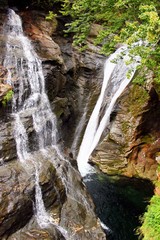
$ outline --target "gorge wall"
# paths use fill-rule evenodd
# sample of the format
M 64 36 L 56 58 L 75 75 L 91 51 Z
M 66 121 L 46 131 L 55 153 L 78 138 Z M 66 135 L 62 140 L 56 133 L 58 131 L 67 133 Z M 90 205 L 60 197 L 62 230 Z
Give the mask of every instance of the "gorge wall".
M 1 190 L 0 207 L 1 211 L 0 218 L 0 237 L 4 239 L 72 239 L 105 239 L 105 235 L 102 230 L 100 224 L 95 215 L 93 204 L 82 183 L 81 177 L 76 168 L 76 163 L 73 159 L 68 148 L 72 142 L 74 134 L 74 130 L 81 112 L 79 106 L 85 104 L 81 96 L 85 95 L 87 99 L 90 89 L 99 89 L 96 83 L 103 75 L 102 71 L 104 58 L 100 56 L 98 60 L 94 60 L 96 54 L 92 53 L 86 56 L 73 50 L 70 42 L 57 38 L 57 43 L 52 39 L 56 38 L 58 29 L 56 20 L 50 21 L 45 21 L 45 14 L 37 11 L 17 12 L 23 20 L 23 26 L 26 35 L 30 37 L 32 43 L 38 55 L 42 61 L 46 84 L 46 90 L 53 110 L 57 116 L 57 122 L 60 134 L 59 139 L 59 143 L 64 153 L 64 158 L 58 150 L 48 149 L 47 155 L 45 156 L 39 152 L 37 147 L 34 143 L 35 137 L 35 132 L 33 126 L 33 121 L 29 113 L 23 114 L 23 123 L 27 130 L 32 157 L 40 162 L 39 177 L 39 184 L 41 188 L 45 206 L 54 220 L 54 224 L 48 228 L 41 229 L 36 222 L 34 214 L 36 201 L 35 196 L 36 189 L 35 184 L 35 174 L 33 166 L 27 171 L 17 158 L 16 143 L 14 137 L 14 117 L 12 114 L 12 102 L 10 98 L 5 106 L 1 101 L 0 112 L 1 129 L 0 132 L 0 143 L 1 147 L 0 152 L 1 159 L 0 174 L 0 186 Z M 16 77 L 15 70 L 16 66 L 8 66 L 14 71 L 11 79 L 14 83 L 12 88 L 6 84 L 7 76 L 7 70 L 3 65 L 5 57 L 7 36 L 5 30 L 7 19 L 7 10 L 1 9 L 0 26 L 0 48 L 1 82 L 0 89 L 3 100 L 11 88 L 16 95 L 19 90 L 20 83 Z M 16 58 L 21 57 L 21 49 L 16 39 L 12 39 Z M 97 94 L 91 94 L 91 99 L 98 97 Z M 67 233 L 70 237 L 66 237 L 65 228 L 67 229 Z M 29 90 L 26 87 L 26 95 Z M 60 42 L 61 46 L 56 44 Z M 58 227 L 58 224 L 64 227 Z M 52 164 L 51 158 L 55 165 Z M 93 105 L 92 100 L 90 105 Z
M 142 86 L 131 84 L 126 90 L 120 98 L 117 104 L 115 111 L 111 117 L 111 128 L 109 133 L 96 149 L 92 157 L 91 161 L 95 162 L 102 171 L 111 174 L 120 174 L 132 177 L 138 177 L 147 178 L 151 180 L 157 180 L 157 168 L 159 160 L 160 143 L 159 134 L 159 124 L 160 116 L 159 107 L 160 105 L 158 91 L 157 87 L 152 84 L 152 80 L 151 77 L 146 85 Z
M 72 37 L 64 37 L 63 31 L 64 19 L 60 18 L 46 21 L 44 12 L 27 10 L 18 12 L 23 21 L 23 26 L 25 33 L 30 39 L 33 44 L 38 56 L 42 59 L 43 69 L 45 77 L 47 94 L 53 110 L 56 114 L 60 134 L 59 141 L 63 147 L 66 156 L 70 161 L 72 165 L 76 168 L 76 161 L 75 159 L 83 132 L 98 96 L 103 77 L 103 69 L 105 57 L 98 53 L 98 48 L 93 47 L 92 43 L 89 44 L 90 48 L 82 54 L 72 47 Z M 116 108 L 111 117 L 111 129 L 109 135 L 103 135 L 103 139 L 94 152 L 90 160 L 92 164 L 96 164 L 103 172 L 110 174 L 120 174 L 131 177 L 140 177 L 152 180 L 158 179 L 156 171 L 159 159 L 160 149 L 160 145 L 159 122 L 160 118 L 159 97 L 158 87 L 152 84 L 152 75 L 148 77 L 146 85 L 142 86 L 130 84 L 118 101 Z M 0 169 L 1 189 L 1 211 L 0 220 L 1 224 L 0 233 L 5 239 L 30 239 L 30 235 L 35 239 L 52 239 L 64 239 L 63 235 L 55 228 L 53 232 L 50 230 L 40 230 L 34 222 L 28 222 L 33 216 L 33 206 L 35 189 L 34 182 L 34 178 L 27 174 L 17 160 L 16 145 L 12 134 L 13 130 L 13 120 L 11 114 L 11 101 L 5 107 L 1 103 L 0 112 L 0 118 L 1 122 L 0 129 L 0 155 L 1 165 Z M 85 210 L 82 205 L 79 208 L 79 219 L 76 221 L 74 214 L 70 212 L 75 203 L 71 200 L 67 200 L 64 183 L 58 178 L 55 166 L 54 168 L 51 163 L 42 160 L 43 168 L 40 173 L 40 185 L 42 189 L 45 205 L 48 208 L 58 221 L 63 221 L 65 215 L 70 214 L 71 220 L 70 227 L 75 234 L 76 239 L 106 239 L 94 214 L 92 202 L 81 183 L 81 179 L 76 170 L 71 174 L 75 188 L 81 189 L 81 193 L 88 199 L 91 206 L 91 210 L 89 214 L 84 214 Z M 3 33 L 3 26 L 7 16 L 7 10 L 1 10 L 0 25 L 0 77 L 1 81 L 0 88 L 0 96 L 2 100 L 7 92 L 13 89 L 5 83 L 6 75 L 6 69 L 2 67 L 5 54 L 5 48 L 6 40 Z M 32 121 L 28 116 L 24 116 L 24 122 L 29 133 L 30 144 L 35 152 L 36 146 L 33 145 L 34 134 L 32 125 Z M 60 157 L 55 154 L 57 165 L 61 165 Z M 64 173 L 69 169 L 65 164 Z M 81 126 L 78 125 L 83 117 L 83 121 Z M 14 78 L 13 79 L 17 85 L 17 89 L 19 84 Z M 20 231 L 16 232 L 19 228 L 23 228 Z M 78 137 L 75 143 L 76 135 Z

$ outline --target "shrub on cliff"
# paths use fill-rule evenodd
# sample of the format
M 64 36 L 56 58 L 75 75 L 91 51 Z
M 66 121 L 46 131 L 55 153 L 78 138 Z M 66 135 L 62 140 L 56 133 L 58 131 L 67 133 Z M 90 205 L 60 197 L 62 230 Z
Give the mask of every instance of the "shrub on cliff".
M 159 240 L 160 238 L 160 196 L 156 195 L 154 195 L 151 200 L 150 205 L 148 207 L 148 211 L 144 214 L 143 219 L 143 224 L 140 230 L 144 236 L 143 239 L 144 240 Z

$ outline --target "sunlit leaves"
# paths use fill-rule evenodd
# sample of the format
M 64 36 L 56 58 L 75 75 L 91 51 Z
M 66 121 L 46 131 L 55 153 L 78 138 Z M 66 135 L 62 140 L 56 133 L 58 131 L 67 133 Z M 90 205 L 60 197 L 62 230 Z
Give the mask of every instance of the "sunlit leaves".
M 83 50 L 87 45 L 87 38 L 89 35 L 91 26 L 94 22 L 103 25 L 102 29 L 94 40 L 94 44 L 98 44 L 101 45 L 101 53 L 108 55 L 114 51 L 117 45 L 124 44 L 132 45 L 136 42 L 143 41 L 144 44 L 137 46 L 131 48 L 131 55 L 137 55 L 141 56 L 141 69 L 145 68 L 145 71 L 154 71 L 154 80 L 160 82 L 159 77 L 158 67 L 160 64 L 159 49 L 158 44 L 160 41 L 160 19 L 159 15 L 160 7 L 159 0 L 90 0 L 55 0 L 56 2 L 60 2 L 62 7 L 61 12 L 65 16 L 69 15 L 72 19 L 68 24 L 67 22 L 65 32 L 69 33 L 70 32 L 74 33 L 73 38 L 73 44 Z M 141 76 L 140 78 L 145 80 L 145 76 Z
M 149 205 L 148 210 L 144 215 L 144 223 L 142 227 L 141 226 L 141 230 L 144 235 L 144 240 L 159 240 L 160 238 L 160 197 L 158 196 L 153 196 L 151 200 L 151 204 Z
M 144 27 L 145 25 L 146 31 L 146 39 L 150 42 L 155 43 L 160 40 L 160 19 L 156 10 L 155 6 L 153 5 L 143 5 L 145 6 L 140 6 L 140 13 L 139 17 L 143 22 Z

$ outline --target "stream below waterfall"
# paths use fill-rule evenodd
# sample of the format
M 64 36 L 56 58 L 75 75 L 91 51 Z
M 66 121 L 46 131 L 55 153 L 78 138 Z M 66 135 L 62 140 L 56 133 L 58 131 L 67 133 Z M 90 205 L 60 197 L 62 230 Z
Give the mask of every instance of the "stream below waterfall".
M 102 223 L 102 226 L 105 232 L 106 232 L 107 240 L 138 240 L 139 238 L 137 231 L 138 227 L 141 225 L 140 218 L 145 211 L 150 199 L 153 195 L 154 186 L 149 180 L 145 180 L 134 178 L 130 178 L 118 176 L 107 176 L 106 174 L 99 173 L 95 174 L 88 175 L 83 179 L 86 185 L 88 190 L 91 195 L 96 207 L 96 212 Z

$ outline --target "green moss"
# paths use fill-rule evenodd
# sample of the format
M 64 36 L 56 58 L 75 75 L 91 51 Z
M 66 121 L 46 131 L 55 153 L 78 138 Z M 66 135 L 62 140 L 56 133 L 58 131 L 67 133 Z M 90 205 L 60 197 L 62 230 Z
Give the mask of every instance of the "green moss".
M 160 164 L 158 164 L 157 171 L 160 172 Z M 156 156 L 160 156 L 160 152 L 158 152 Z
M 134 84 L 129 95 L 129 112 L 131 112 L 134 117 L 138 117 L 137 116 L 144 111 L 144 107 L 145 105 L 148 101 L 149 97 L 148 93 L 143 87 L 136 84 Z
M 99 174 L 98 176 L 97 174 L 97 177 L 100 183 L 101 182 L 102 183 L 106 181 L 106 177 L 103 175 Z
M 130 126 L 129 127 L 129 122 L 127 121 L 123 121 L 121 127 L 122 125 L 122 130 L 125 135 L 127 133 Z
M 54 14 L 53 11 L 49 11 L 48 15 L 46 16 L 46 20 L 51 21 L 56 17 L 57 17 L 57 14 Z
M 150 135 L 144 135 L 146 136 L 142 136 L 141 141 L 142 142 L 149 144 L 147 143 L 153 143 L 154 140 L 155 142 L 154 136 Z
M 142 219 L 143 223 L 140 229 L 140 233 L 141 232 L 143 236 L 143 240 L 159 240 L 160 238 L 160 196 L 156 195 L 154 195 L 151 200 L 147 211 L 144 215 Z
M 6 106 L 8 102 L 12 99 L 13 95 L 13 91 L 11 90 L 10 89 L 4 97 L 3 96 L 2 102 L 3 106 Z

